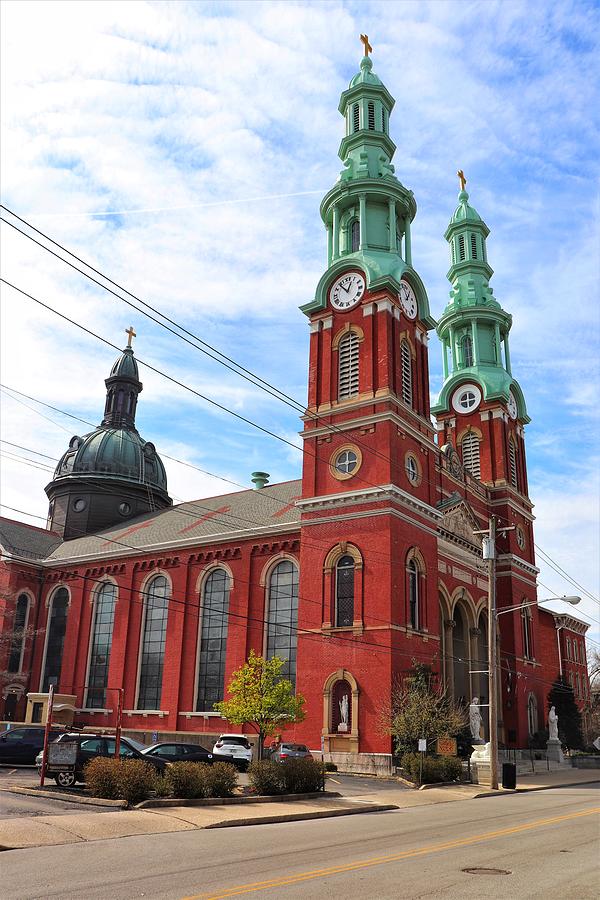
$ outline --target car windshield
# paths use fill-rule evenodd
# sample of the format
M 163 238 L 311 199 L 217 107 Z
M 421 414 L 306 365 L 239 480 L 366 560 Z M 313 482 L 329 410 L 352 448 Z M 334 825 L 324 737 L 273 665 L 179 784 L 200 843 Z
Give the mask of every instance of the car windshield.
M 127 741 L 129 745 L 130 745 L 140 752 L 146 751 L 148 748 L 148 746 L 137 740 L 127 736 Z
M 308 752 L 306 745 L 294 744 L 283 744 L 281 750 L 288 750 L 294 752 Z

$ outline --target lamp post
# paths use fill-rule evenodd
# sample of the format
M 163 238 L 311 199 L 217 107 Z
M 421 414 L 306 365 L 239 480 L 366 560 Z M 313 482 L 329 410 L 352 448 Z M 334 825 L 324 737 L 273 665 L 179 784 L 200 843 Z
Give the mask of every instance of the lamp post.
M 497 653 L 496 638 L 498 617 L 507 613 L 538 605 L 537 601 L 507 607 L 497 612 L 496 605 L 496 531 L 503 533 L 514 530 L 516 526 L 508 526 L 497 529 L 495 516 L 489 518 L 489 528 L 475 533 L 484 535 L 482 541 L 482 556 L 488 563 L 488 652 L 489 710 L 490 764 L 490 787 L 494 790 L 498 790 L 498 733 L 497 684 Z M 561 600 L 571 605 L 577 605 L 582 599 L 578 596 L 551 597 L 540 601 L 539 603 Z

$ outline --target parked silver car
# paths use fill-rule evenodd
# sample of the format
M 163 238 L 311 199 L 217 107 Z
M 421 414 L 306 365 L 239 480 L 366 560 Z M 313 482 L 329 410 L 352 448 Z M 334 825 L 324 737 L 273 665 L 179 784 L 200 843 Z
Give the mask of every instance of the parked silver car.
M 312 758 L 312 755 L 306 746 L 301 744 L 285 742 L 271 745 L 268 752 L 268 759 L 277 762 L 285 762 L 289 759 Z

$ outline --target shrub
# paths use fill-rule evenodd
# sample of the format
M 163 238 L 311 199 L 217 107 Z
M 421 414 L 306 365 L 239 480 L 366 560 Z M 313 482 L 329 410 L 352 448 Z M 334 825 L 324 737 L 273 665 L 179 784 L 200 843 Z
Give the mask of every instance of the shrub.
M 168 766 L 165 772 L 165 779 L 169 784 L 174 797 L 186 799 L 196 799 L 210 796 L 208 776 L 211 767 L 201 763 L 180 761 Z
M 333 773 L 338 771 L 338 768 L 336 764 L 332 762 L 325 762 L 324 764 L 324 768 L 325 772 L 329 772 Z
M 119 790 L 119 782 L 118 773 L 120 766 L 120 761 L 112 758 L 98 757 L 89 762 L 85 768 L 85 780 L 88 789 L 93 796 L 105 799 L 118 799 L 120 795 Z
M 237 772 L 235 768 L 232 764 L 223 762 L 217 762 L 210 766 L 206 766 L 206 772 L 205 776 L 208 787 L 208 791 L 207 796 L 214 797 L 228 797 L 232 796 L 237 785 Z
M 282 770 L 285 766 L 280 763 L 268 760 L 254 761 L 249 767 L 248 772 L 250 783 L 259 795 L 276 795 L 285 793 L 285 788 Z
M 306 793 L 324 790 L 325 776 L 324 765 L 311 758 L 289 759 L 281 766 L 284 781 L 285 793 Z
M 462 764 L 460 760 L 454 757 L 440 757 L 424 756 L 422 762 L 422 774 L 421 770 L 421 757 L 419 753 L 406 753 L 402 758 L 402 767 L 409 779 L 418 784 L 421 777 L 421 783 L 434 783 L 452 781 L 460 778 L 462 771 Z
M 151 791 L 155 790 L 156 780 L 156 773 L 154 767 L 150 764 L 141 760 L 124 760 L 100 757 L 89 762 L 85 769 L 86 784 L 90 792 L 95 796 L 107 799 L 124 799 L 131 805 L 147 798 Z
M 165 798 L 171 796 L 172 792 L 172 786 L 170 782 L 164 774 L 157 773 L 155 780 L 155 787 L 154 789 L 158 798 Z

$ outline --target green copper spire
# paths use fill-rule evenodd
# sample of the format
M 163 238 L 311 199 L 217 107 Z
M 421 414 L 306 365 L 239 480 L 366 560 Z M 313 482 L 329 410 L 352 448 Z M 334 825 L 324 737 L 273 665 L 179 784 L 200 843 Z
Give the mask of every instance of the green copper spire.
M 397 292 L 406 273 L 417 295 L 420 319 L 432 329 L 436 322 L 431 318 L 425 287 L 412 266 L 411 223 L 417 213 L 413 192 L 404 187 L 396 176 L 392 159 L 397 148 L 389 134 L 390 115 L 396 102 L 373 69 L 368 38 L 362 36 L 366 54 L 361 60 L 359 71 L 350 81 L 348 89 L 342 93 L 338 109 L 345 121 L 345 133 L 340 145 L 339 154 L 343 167 L 336 184 L 324 197 L 320 210 L 327 233 L 327 268 L 317 287 L 315 300 L 301 307 L 307 315 L 326 308 L 328 288 L 337 275 L 353 265 L 365 272 L 368 290 L 384 288 Z
M 513 318 L 498 303 L 489 284 L 493 271 L 487 260 L 486 240 L 489 234 L 489 228 L 469 202 L 469 195 L 465 189 L 466 180 L 460 170 L 461 189 L 458 195 L 458 203 L 444 235 L 450 246 L 451 264 L 447 276 L 451 284 L 450 299 L 437 326 L 437 333 L 442 343 L 444 383 L 436 405 L 432 409 L 433 414 L 448 411 L 451 396 L 455 387 L 462 381 L 474 381 L 481 386 L 485 400 L 502 399 L 508 404 L 511 390 L 517 403 L 519 418 L 524 422 L 530 422 L 521 389 L 512 376 L 508 340 Z

